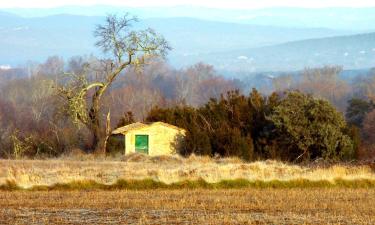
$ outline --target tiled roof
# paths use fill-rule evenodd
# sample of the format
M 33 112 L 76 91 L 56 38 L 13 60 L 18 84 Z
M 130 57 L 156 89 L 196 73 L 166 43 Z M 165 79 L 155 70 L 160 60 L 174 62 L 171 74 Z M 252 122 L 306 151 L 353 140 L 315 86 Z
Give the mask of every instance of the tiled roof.
M 116 129 L 111 133 L 114 134 L 124 134 L 128 132 L 128 131 L 140 129 L 146 127 L 150 127 L 156 125 L 160 125 L 178 130 L 184 132 L 185 130 L 176 126 L 167 123 L 161 122 L 155 122 L 148 124 L 143 123 L 139 122 L 135 122 L 137 123 L 130 124 Z

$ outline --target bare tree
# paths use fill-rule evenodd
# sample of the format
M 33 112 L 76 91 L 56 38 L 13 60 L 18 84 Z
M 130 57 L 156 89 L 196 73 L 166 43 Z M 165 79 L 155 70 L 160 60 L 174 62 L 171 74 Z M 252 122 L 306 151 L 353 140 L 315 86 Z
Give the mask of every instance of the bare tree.
M 375 101 L 375 68 L 372 68 L 367 76 L 360 76 L 356 78 L 353 85 L 355 90 L 354 91 L 356 96 L 364 99 L 368 99 L 374 101 Z
M 49 57 L 44 63 L 39 65 L 38 67 L 34 69 L 34 74 L 31 74 L 31 70 L 30 73 L 29 71 L 30 75 L 42 75 L 52 77 L 56 76 L 62 73 L 64 69 L 64 61 L 61 57 L 57 56 L 51 56 L 53 57 Z
M 285 75 L 283 75 L 276 77 L 275 76 L 272 80 L 272 84 L 274 89 L 274 91 L 279 92 L 286 91 L 284 90 L 289 90 L 291 89 L 294 82 L 293 76 L 289 74 Z
M 146 64 L 149 58 L 158 57 L 164 57 L 170 48 L 166 40 L 153 30 L 149 28 L 145 30 L 131 30 L 132 24 L 138 20 L 128 14 L 121 17 L 114 15 L 107 16 L 105 23 L 97 26 L 94 35 L 98 39 L 96 46 L 102 49 L 104 53 L 110 54 L 110 58 L 101 61 L 101 71 L 97 70 L 97 79 L 92 81 L 88 79 L 86 74 L 70 74 L 70 80 L 58 88 L 60 95 L 64 97 L 67 101 L 67 110 L 72 118 L 77 123 L 83 124 L 93 132 L 93 142 L 95 150 L 99 152 L 105 152 L 105 148 L 104 143 L 107 135 L 106 128 L 101 122 L 103 116 L 101 111 L 102 107 L 101 101 L 102 97 L 121 73 L 128 67 L 133 66 L 136 68 Z

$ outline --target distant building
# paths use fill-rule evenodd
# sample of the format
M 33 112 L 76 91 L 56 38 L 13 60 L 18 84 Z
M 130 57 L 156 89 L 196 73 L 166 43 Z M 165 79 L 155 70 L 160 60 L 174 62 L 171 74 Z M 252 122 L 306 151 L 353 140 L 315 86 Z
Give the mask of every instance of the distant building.
M 0 65 L 0 70 L 9 70 L 13 68 L 9 65 Z
M 148 124 L 138 122 L 122 127 L 118 128 L 112 132 L 112 145 L 117 142 L 116 147 L 118 149 L 123 149 L 124 153 L 128 154 L 137 152 L 153 156 L 158 155 L 169 155 L 178 153 L 179 148 L 180 148 L 185 136 L 185 130 L 181 128 L 165 123 L 161 122 L 156 122 Z

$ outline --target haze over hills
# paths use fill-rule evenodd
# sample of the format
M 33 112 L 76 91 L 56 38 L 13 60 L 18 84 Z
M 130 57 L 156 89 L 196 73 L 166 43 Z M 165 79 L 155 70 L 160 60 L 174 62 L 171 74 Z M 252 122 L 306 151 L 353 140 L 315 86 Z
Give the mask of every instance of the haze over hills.
M 271 26 L 296 27 L 312 27 L 319 28 L 324 27 L 333 29 L 356 30 L 375 30 L 375 8 L 296 8 L 288 7 L 255 9 L 221 9 L 192 6 L 156 7 L 139 7 L 137 8 L 131 7 L 100 5 L 92 6 L 68 6 L 53 8 L 17 8 L 3 9 L 3 11 L 13 13 L 20 16 L 33 17 L 40 17 L 61 14 L 68 14 L 92 16 L 104 16 L 110 13 L 119 13 L 128 12 L 143 18 L 161 18 L 188 17 L 206 20 L 212 20 L 224 22 L 244 23 Z
M 137 28 L 142 28 L 151 27 L 163 34 L 173 47 L 170 58 L 172 63 L 181 61 L 188 57 L 193 61 L 201 61 L 201 54 L 208 54 L 219 51 L 230 51 L 242 48 L 251 48 L 279 44 L 285 42 L 303 39 L 341 35 L 351 33 L 351 31 L 334 30 L 322 28 L 288 28 L 219 22 L 207 21 L 190 18 L 153 18 L 143 20 L 139 23 Z M 42 60 L 51 55 L 60 55 L 66 57 L 91 53 L 99 54 L 94 46 L 95 40 L 93 36 L 93 32 L 95 25 L 104 21 L 104 17 L 65 15 L 57 15 L 45 17 L 24 18 L 9 14 L 0 15 L 0 60 L 2 64 L 15 64 L 32 59 L 33 60 Z M 181 63 L 175 63 L 177 67 Z
M 375 33 L 361 34 L 304 40 L 285 43 L 278 45 L 264 47 L 223 52 L 219 52 L 202 56 L 204 61 L 214 65 L 217 65 L 218 69 L 241 72 L 247 71 L 293 71 L 300 70 L 306 67 L 314 68 L 315 67 L 321 67 L 327 65 L 342 65 L 347 69 L 357 69 L 370 68 L 375 66 Z M 183 60 L 188 64 L 187 60 Z
M 216 69 L 227 74 L 242 72 L 283 71 L 300 70 L 306 67 L 313 67 L 331 64 L 343 65 L 347 69 L 361 69 L 375 66 L 375 33 L 371 32 L 375 27 L 375 8 L 352 9 L 348 8 L 314 9 L 276 8 L 249 10 L 214 9 L 190 7 L 156 8 L 129 8 L 106 6 L 76 7 L 71 6 L 49 9 L 3 9 L 0 13 L 0 65 L 10 65 L 14 66 L 25 63 L 29 60 L 42 62 L 50 55 L 58 55 L 67 58 L 77 55 L 101 54 L 94 46 L 95 40 L 93 36 L 95 25 L 103 22 L 105 13 L 127 12 L 140 17 L 141 21 L 136 28 L 152 27 L 165 36 L 173 48 L 168 58 L 172 65 L 178 67 L 184 67 L 200 61 L 214 65 Z

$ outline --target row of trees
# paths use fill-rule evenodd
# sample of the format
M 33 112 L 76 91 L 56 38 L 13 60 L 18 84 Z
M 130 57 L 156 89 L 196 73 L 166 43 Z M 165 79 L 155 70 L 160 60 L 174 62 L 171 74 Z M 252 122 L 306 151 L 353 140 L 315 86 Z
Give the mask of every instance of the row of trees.
M 354 77 L 343 77 L 343 72 L 341 67 L 335 66 L 329 66 L 319 69 L 307 69 L 299 74 L 295 75 L 285 75 L 277 77 L 273 79 L 273 90 L 279 91 L 284 90 L 298 90 L 304 93 L 310 94 L 316 97 L 328 100 L 331 103 L 340 111 L 344 114 L 348 123 L 357 128 L 361 138 L 361 151 L 358 152 L 363 158 L 375 156 L 375 138 L 374 133 L 375 103 L 375 70 L 373 69 L 364 74 Z
M 80 148 L 91 152 L 94 147 L 91 130 L 83 124 L 73 120 L 64 96 L 61 96 L 56 87 L 56 82 L 60 83 L 64 81 L 62 74 L 45 73 L 39 69 L 35 69 L 35 73 L 30 77 L 3 80 L 0 90 L 0 148 L 2 157 L 12 157 L 15 144 L 15 140 L 28 148 L 22 148 L 22 154 L 27 156 L 40 155 L 58 155 L 73 148 Z M 195 89 L 194 93 L 187 95 L 202 102 L 221 95 L 209 91 L 215 89 L 219 93 L 234 89 L 235 85 L 233 81 L 224 79 L 215 73 L 212 78 L 201 78 L 200 82 L 192 81 L 197 78 L 193 76 L 189 77 L 187 72 L 204 76 L 203 68 L 213 68 L 202 63 L 183 70 L 166 69 L 167 73 L 151 74 L 151 67 L 157 68 L 166 63 L 160 62 L 155 62 L 146 66 L 142 71 L 137 73 L 131 68 L 122 75 L 103 97 L 100 106 L 100 119 L 105 130 L 106 117 L 110 111 L 111 127 L 115 127 L 124 114 L 131 111 L 135 120 L 143 120 L 154 106 L 166 107 L 181 104 L 196 105 L 197 103 L 189 102 L 179 97 L 180 93 L 176 86 L 180 85 L 179 79 L 183 77 L 192 84 L 185 87 Z M 65 71 L 71 71 L 68 61 L 63 67 Z M 90 101 L 86 101 L 87 107 L 91 105 Z M 170 84 L 170 88 L 161 84 Z M 45 67 L 46 63 L 39 65 Z
M 358 146 L 371 146 L 374 142 L 373 130 L 375 121 L 373 98 L 374 94 L 375 72 L 349 83 L 340 77 L 341 67 L 329 67 L 305 70 L 299 75 L 277 77 L 273 79 L 273 88 L 266 92 L 273 93 L 266 96 L 254 89 L 248 96 L 242 94 L 240 81 L 225 78 L 217 74 L 212 66 L 199 63 L 188 68 L 176 70 L 163 61 L 163 57 L 170 48 L 164 38 L 151 29 L 135 31 L 129 28 L 137 20 L 127 15 L 123 17 L 109 16 L 103 25 L 98 26 L 95 33 L 98 40 L 97 45 L 109 56 L 103 60 L 93 56 L 72 58 L 66 62 L 58 57 L 51 57 L 44 64 L 29 63 L 23 68 L 0 71 L 0 157 L 47 156 L 56 156 L 76 148 L 88 151 L 102 151 L 111 128 L 134 121 L 151 121 L 162 120 L 185 128 L 190 131 L 182 154 L 187 155 L 191 153 L 211 155 L 238 156 L 249 160 L 261 158 L 272 158 L 293 161 L 314 159 L 319 157 L 341 159 L 352 158 Z M 342 113 L 348 107 L 346 115 L 349 125 L 347 125 L 341 113 L 330 105 L 331 103 Z M 361 145 L 359 137 L 364 140 Z
M 221 93 L 236 88 L 235 82 L 219 76 L 211 66 L 200 63 L 185 69 L 175 70 L 163 61 L 163 57 L 170 48 L 164 38 L 151 29 L 136 31 L 130 29 L 136 19 L 127 15 L 123 17 L 109 16 L 103 25 L 99 25 L 95 32 L 98 40 L 97 44 L 109 58 L 99 59 L 93 56 L 85 57 L 75 57 L 66 62 L 58 57 L 52 57 L 42 64 L 29 63 L 25 68 L 6 70 L 1 71 L 0 102 L 0 148 L 2 157 L 40 156 L 44 155 L 55 156 L 74 148 L 79 148 L 89 151 L 103 151 L 106 138 L 109 134 L 110 128 L 116 125 L 125 112 L 132 111 L 136 120 L 143 120 L 151 108 L 157 105 L 166 107 L 170 105 L 180 104 L 199 105 L 213 97 L 218 97 Z
M 274 93 L 266 98 L 255 89 L 247 97 L 236 91 L 229 92 L 218 100 L 212 99 L 207 103 L 197 108 L 186 106 L 179 106 L 161 109 L 157 107 L 150 111 L 146 121 L 162 121 L 182 127 L 188 131 L 185 146 L 180 153 L 187 155 L 192 153 L 206 155 L 237 156 L 248 160 L 263 159 L 276 159 L 292 161 L 312 160 L 318 158 L 341 160 L 354 158 L 355 153 L 358 146 L 354 139 L 358 138 L 352 128 L 346 124 L 344 117 L 328 101 L 315 98 L 300 92 L 288 92 L 282 95 Z

